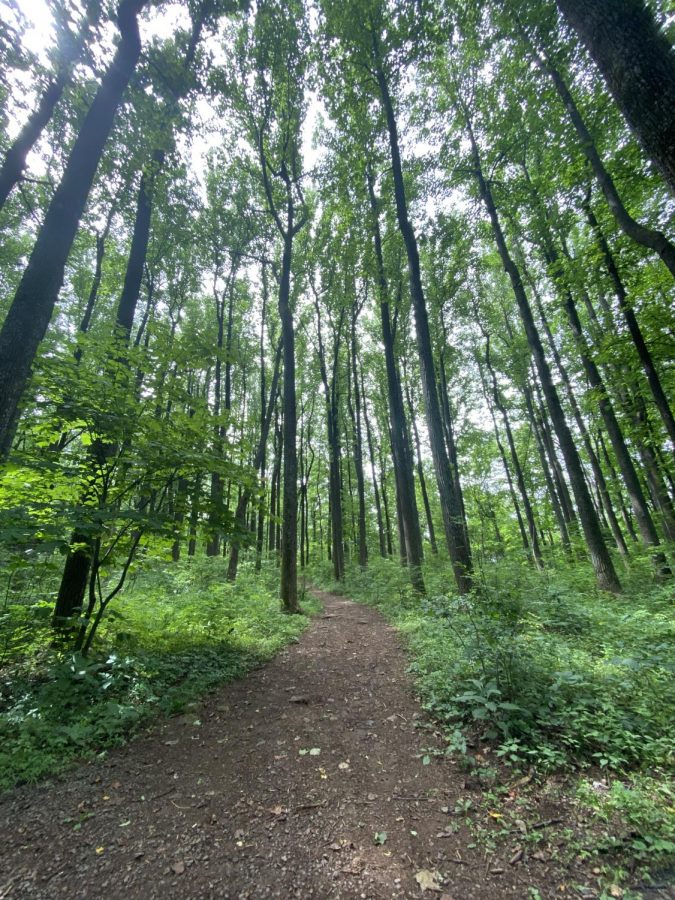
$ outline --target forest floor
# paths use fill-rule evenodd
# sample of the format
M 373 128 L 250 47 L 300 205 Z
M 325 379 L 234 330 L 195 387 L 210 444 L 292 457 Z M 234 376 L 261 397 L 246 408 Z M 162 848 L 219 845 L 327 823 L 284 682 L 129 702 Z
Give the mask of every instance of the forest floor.
M 601 896 L 591 863 L 559 852 L 574 831 L 574 803 L 550 786 L 525 795 L 527 778 L 513 777 L 513 787 L 500 802 L 512 805 L 515 817 L 491 810 L 482 787 L 447 756 L 433 755 L 443 744 L 415 698 L 400 637 L 374 610 L 330 594 L 319 594 L 325 608 L 300 640 L 263 667 L 209 695 L 186 714 L 166 720 L 129 745 L 44 786 L 17 788 L 0 799 L 0 832 L 4 837 L 0 868 L 0 898 L 323 898 L 436 898 L 460 900 L 507 897 L 537 898 Z M 648 896 L 673 896 L 651 890 Z

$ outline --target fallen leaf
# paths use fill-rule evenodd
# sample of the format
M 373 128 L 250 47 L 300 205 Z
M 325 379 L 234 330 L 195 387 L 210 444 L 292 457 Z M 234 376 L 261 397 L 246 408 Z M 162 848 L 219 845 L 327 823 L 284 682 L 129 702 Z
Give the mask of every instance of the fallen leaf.
M 98 855 L 102 854 L 104 851 L 104 847 L 102 846 L 100 846 L 95 849 L 95 853 Z
M 417 871 L 414 876 L 415 880 L 422 889 L 423 890 L 440 892 L 442 889 L 440 883 L 441 876 L 439 872 L 425 869 Z

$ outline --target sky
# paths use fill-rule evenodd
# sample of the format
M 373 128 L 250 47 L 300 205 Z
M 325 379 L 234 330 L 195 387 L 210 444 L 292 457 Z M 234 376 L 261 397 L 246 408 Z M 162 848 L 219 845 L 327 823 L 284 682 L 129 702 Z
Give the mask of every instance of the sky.
M 46 52 L 53 39 L 51 14 L 46 0 L 13 0 L 29 24 L 24 41 L 26 49 L 38 55 L 41 60 L 46 60 Z M 209 123 L 219 118 L 207 99 L 200 98 L 196 105 L 197 118 L 203 125 L 203 131 L 196 130 L 192 137 L 191 152 L 192 168 L 198 179 L 204 170 L 207 151 L 220 143 L 219 135 L 210 133 Z M 170 3 L 160 11 L 154 10 L 148 22 L 141 20 L 141 35 L 144 46 L 154 37 L 170 37 L 179 25 L 185 26 L 189 20 L 185 10 L 179 3 Z M 313 137 L 320 115 L 326 118 L 325 108 L 314 94 L 310 99 L 303 131 L 303 156 L 307 172 L 314 168 L 321 155 L 321 149 L 316 147 Z M 36 150 L 29 159 L 30 169 L 38 176 L 45 173 L 44 165 Z M 18 132 L 22 122 L 18 118 L 9 128 L 10 136 Z M 8 0 L 0 0 L 0 14 L 5 15 L 3 7 Z

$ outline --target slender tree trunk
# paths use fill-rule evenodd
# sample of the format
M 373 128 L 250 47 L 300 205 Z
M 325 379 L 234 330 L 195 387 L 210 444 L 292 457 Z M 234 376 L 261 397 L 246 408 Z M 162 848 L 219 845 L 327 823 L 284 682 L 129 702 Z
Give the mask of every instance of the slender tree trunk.
M 268 403 L 263 408 L 260 433 L 252 465 L 253 470 L 257 471 L 263 467 L 270 428 L 278 394 L 281 354 L 281 342 L 277 348 Z M 235 535 L 245 529 L 246 513 L 252 494 L 251 488 L 245 487 L 239 496 L 234 519 Z M 230 554 L 227 575 L 227 579 L 232 582 L 236 581 L 240 546 L 240 538 L 233 536 L 230 546 Z M 262 541 L 262 527 L 259 523 L 258 541 Z
M 121 99 L 139 58 L 141 47 L 137 16 L 147 0 L 122 0 L 118 8 L 117 20 L 121 37 L 114 59 L 105 74 L 70 153 L 62 179 L 51 200 L 32 252 L 0 332 L 0 457 L 6 456 L 10 451 L 19 415 L 19 404 L 29 378 L 33 361 L 48 325 L 63 282 L 65 266 L 101 155 Z
M 579 138 L 581 149 L 589 163 L 611 211 L 623 232 L 638 244 L 658 254 L 671 273 L 675 278 L 675 247 L 662 232 L 643 225 L 635 220 L 627 210 L 612 178 L 601 159 L 593 139 L 571 93 L 559 72 L 548 59 L 544 59 L 531 45 L 538 64 L 550 77 L 568 113 Z
M 379 460 L 381 483 L 381 491 L 383 506 L 385 525 L 385 530 L 387 545 L 387 554 L 389 558 L 393 555 L 393 547 L 391 521 L 389 510 L 389 505 L 387 491 L 385 463 L 383 457 L 381 443 L 379 449 Z
M 445 364 L 444 350 L 442 346 L 438 352 L 439 366 L 439 382 L 440 404 L 442 423 L 455 493 L 460 513 L 467 546 L 469 546 L 469 540 L 468 523 L 461 484 L 457 451 L 454 434 L 453 415 L 450 407 L 449 390 Z M 443 322 L 444 347 L 447 341 L 447 333 Z
M 588 221 L 595 235 L 606 268 L 613 286 L 615 295 L 644 370 L 655 403 L 673 446 L 675 446 L 675 420 L 656 368 L 633 309 L 627 298 L 627 293 L 619 272 L 616 262 L 589 201 L 585 201 L 584 208 Z
M 505 406 L 501 398 L 495 371 L 491 362 L 489 346 L 489 336 L 486 335 L 486 341 L 485 362 L 491 377 L 492 385 L 492 395 L 494 403 L 502 418 L 519 492 L 525 513 L 528 527 L 528 536 L 534 564 L 538 568 L 543 568 L 543 561 L 534 514 L 525 483 L 525 479 L 519 457 L 517 452 L 508 414 Z
M 575 303 L 570 291 L 565 292 L 565 309 L 590 386 L 594 391 L 605 427 L 621 473 L 643 542 L 647 546 L 658 546 L 659 538 L 653 522 L 634 466 L 602 378 L 585 342 Z
M 604 509 L 607 516 L 608 524 L 618 549 L 622 556 L 627 556 L 627 547 L 616 517 L 599 459 L 592 445 L 588 431 L 575 395 L 567 369 L 562 360 L 549 325 L 540 296 L 533 284 L 533 292 L 538 313 L 555 363 L 566 390 L 569 403 L 588 456 L 593 474 L 601 501 L 600 510 Z
M 609 4 L 601 0 L 557 0 L 559 8 L 580 37 L 601 71 L 612 95 L 648 156 L 657 167 L 673 192 L 675 192 L 675 57 L 667 38 L 660 28 L 649 5 L 642 0 L 613 0 Z
M 278 303 L 283 343 L 283 385 L 282 389 L 283 407 L 283 513 L 281 537 L 281 580 L 280 591 L 283 608 L 290 613 L 299 613 L 297 586 L 297 423 L 295 364 L 295 340 L 293 316 L 290 304 L 290 282 L 292 255 L 293 225 L 292 204 L 289 201 L 287 231 L 285 235 Z
M 387 555 L 382 513 L 382 508 L 376 472 L 372 433 L 367 408 L 366 396 L 363 387 L 363 372 L 361 368 L 360 377 L 361 375 L 362 395 L 364 398 L 364 403 L 363 408 L 370 465 L 372 483 L 375 502 L 380 556 L 385 559 Z
M 405 246 L 408 260 L 411 296 L 414 313 L 428 431 L 438 487 L 447 545 L 459 594 L 468 593 L 472 587 L 472 566 L 470 548 L 464 526 L 460 502 L 454 487 L 451 467 L 445 444 L 438 395 L 427 309 L 422 283 L 419 255 L 416 237 L 409 217 L 400 154 L 398 132 L 389 86 L 381 63 L 378 44 L 374 43 L 375 69 L 381 101 L 386 118 L 394 182 L 394 189 L 398 223 Z
M 468 135 L 471 143 L 473 164 L 479 187 L 481 197 L 488 211 L 497 247 L 504 269 L 509 276 L 530 349 L 533 355 L 551 418 L 566 464 L 591 560 L 600 589 L 620 593 L 621 586 L 603 538 L 600 526 L 586 482 L 580 458 L 565 418 L 558 394 L 552 378 L 519 271 L 509 253 L 490 188 L 483 175 L 480 157 L 468 114 L 465 108 Z
M 358 379 L 357 362 L 357 337 L 356 333 L 357 311 L 355 307 L 352 313 L 351 332 L 351 369 L 353 389 L 353 401 L 354 461 L 358 501 L 358 541 L 359 565 L 361 569 L 365 569 L 368 561 L 368 554 L 366 524 L 365 491 L 365 483 L 363 467 L 363 444 L 361 420 L 361 397 Z
M 377 286 L 387 382 L 387 395 L 391 429 L 390 433 L 400 515 L 399 520 L 403 530 L 406 558 L 409 564 L 411 583 L 421 593 L 425 593 L 421 569 L 423 554 L 422 542 L 414 483 L 412 459 L 408 437 L 400 378 L 396 361 L 394 335 L 392 330 L 388 295 L 389 291 L 385 273 L 377 200 L 374 190 L 374 180 L 370 170 L 367 174 L 367 182 L 371 211 L 372 230 L 377 271 Z
M 409 384 L 406 382 L 406 394 L 410 419 L 412 428 L 416 451 L 418 477 L 421 491 L 432 553 L 437 556 L 438 551 L 432 514 L 429 500 L 424 472 L 421 450 L 421 443 L 411 396 Z
M 531 391 L 527 383 L 524 387 L 524 393 L 528 415 L 532 431 L 534 433 L 541 465 L 547 487 L 551 505 L 564 549 L 568 552 L 571 546 L 568 528 L 555 484 L 550 471 L 543 439 L 535 415 Z

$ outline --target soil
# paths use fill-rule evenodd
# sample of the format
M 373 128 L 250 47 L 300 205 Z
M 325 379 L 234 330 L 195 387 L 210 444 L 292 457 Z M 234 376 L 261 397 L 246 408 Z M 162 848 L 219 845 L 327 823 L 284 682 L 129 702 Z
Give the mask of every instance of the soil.
M 322 898 L 441 898 L 445 900 L 484 900 L 503 897 L 596 897 L 592 876 L 556 861 L 554 847 L 527 843 L 521 833 L 501 835 L 489 853 L 491 826 L 497 834 L 501 816 L 481 807 L 481 786 L 448 757 L 432 755 L 442 742 L 424 716 L 406 672 L 407 660 L 398 634 L 374 611 L 334 595 L 320 594 L 325 609 L 299 641 L 245 679 L 230 684 L 97 763 L 82 766 L 60 781 L 15 790 L 0 800 L 0 832 L 4 837 L 0 874 L 0 898 Z M 530 823 L 544 838 L 548 824 L 574 815 L 543 797 Z M 483 824 L 480 840 L 464 809 L 476 809 Z M 516 782 L 506 802 L 518 803 L 519 789 Z

